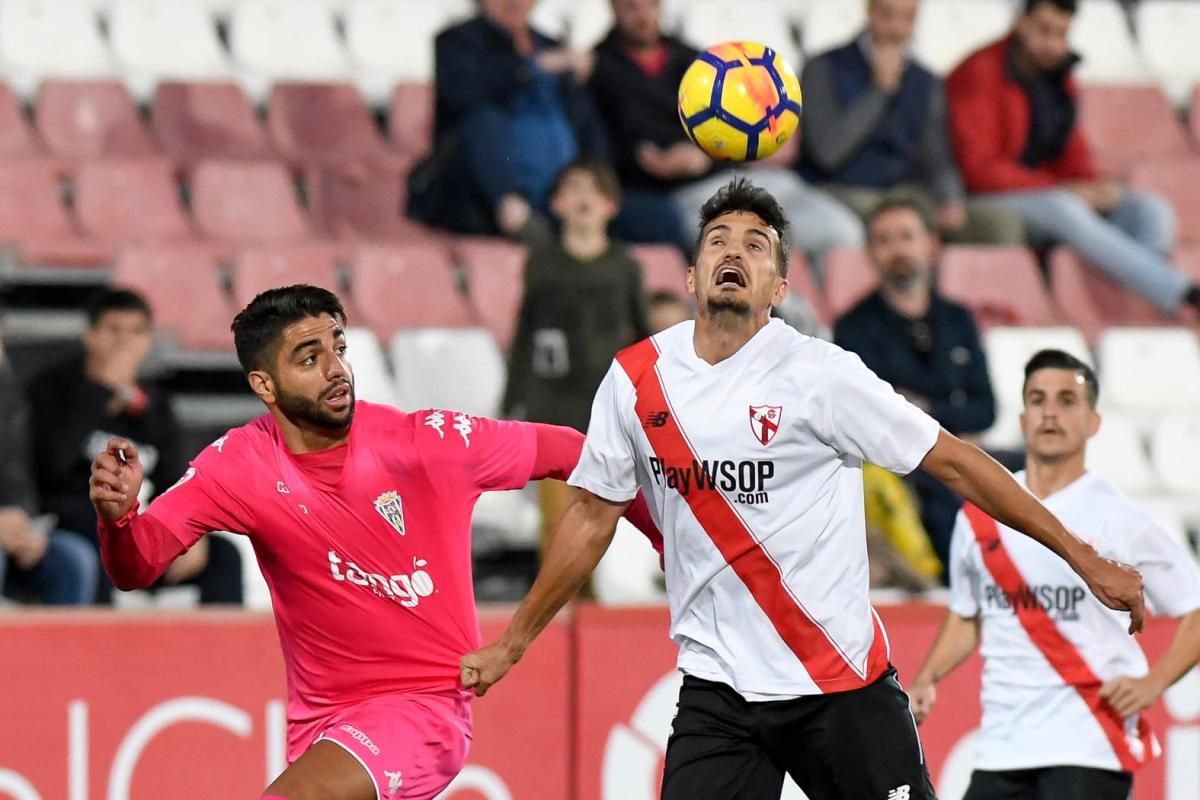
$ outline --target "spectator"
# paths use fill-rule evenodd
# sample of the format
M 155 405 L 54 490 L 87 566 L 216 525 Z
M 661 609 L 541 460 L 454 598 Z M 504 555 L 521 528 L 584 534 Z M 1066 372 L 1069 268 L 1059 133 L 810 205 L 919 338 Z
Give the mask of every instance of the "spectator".
M 909 48 L 920 0 L 868 0 L 867 28 L 849 43 L 810 60 L 802 73 L 804 108 L 799 170 L 806 180 L 820 186 L 864 217 L 889 193 L 900 192 L 923 203 L 947 241 L 1017 245 L 1024 244 L 1023 225 L 1013 213 L 996 206 L 965 201 L 961 178 L 955 165 L 948 138 L 944 87 L 936 76 L 912 58 Z
M 867 219 L 868 256 L 881 277 L 879 287 L 834 323 L 834 342 L 860 356 L 867 367 L 956 436 L 978 434 L 990 427 L 995 419 L 995 402 L 976 326 L 969 310 L 940 296 L 934 288 L 934 267 L 939 245 L 933 226 L 922 214 L 921 207 L 912 201 L 897 199 L 883 202 Z M 936 481 L 919 479 L 914 473 L 914 487 L 922 506 L 922 518 L 937 555 L 945 565 L 959 499 Z
M 612 0 L 616 26 L 595 49 L 595 68 L 589 83 L 604 121 L 608 124 L 616 168 L 625 190 L 672 205 L 684 225 L 672 239 L 689 251 L 695 244 L 695 210 L 730 180 L 732 166 L 716 163 L 690 142 L 680 122 L 677 109 L 678 85 L 698 51 L 661 31 L 660 0 Z M 751 175 L 755 184 L 773 193 L 792 219 L 792 241 L 814 261 L 829 247 L 862 245 L 863 238 L 861 222 L 838 202 L 807 185 L 788 168 L 756 165 Z
M 652 292 L 647 300 L 649 329 L 651 334 L 656 334 L 679 323 L 692 319 L 694 315 L 691 304 L 683 297 L 673 291 L 665 290 Z
M 93 603 L 100 567 L 97 552 L 84 537 L 71 532 L 53 529 L 53 516 L 37 516 L 29 431 L 29 408 L 22 388 L 8 362 L 0 338 L 0 453 L 4 454 L 0 462 L 0 588 L 10 597 L 35 599 L 46 605 L 77 605 Z
M 435 47 L 435 151 L 413 171 L 409 189 L 409 213 L 433 226 L 467 234 L 517 234 L 534 210 L 543 210 L 556 173 L 578 156 L 605 156 L 607 145 L 600 121 L 582 84 L 591 70 L 591 54 L 569 51 L 530 27 L 529 15 L 535 0 L 479 0 L 479 15 L 438 34 Z
M 98 553 L 95 512 L 88 495 L 91 461 L 111 436 L 122 436 L 136 443 L 149 478 L 143 503 L 169 486 L 184 473 L 184 466 L 180 428 L 166 395 L 137 377 L 152 344 L 152 311 L 144 299 L 134 292 L 121 289 L 101 290 L 87 309 L 88 325 L 83 337 L 83 354 L 36 376 L 29 387 L 31 406 L 36 482 L 46 510 L 56 514 L 62 527 L 85 535 Z M 201 603 L 240 603 L 242 599 L 241 559 L 233 543 L 210 536 L 175 561 L 159 585 L 190 584 L 199 588 Z M 112 585 L 102 573 L 98 591 L 98 602 L 111 601 Z
M 1177 311 L 1186 302 L 1200 309 L 1200 289 L 1165 259 L 1174 244 L 1175 226 L 1172 210 L 1161 197 L 1129 189 L 1097 171 L 1084 133 L 1077 124 L 1077 90 L 1072 71 L 1079 58 L 1068 49 L 1068 32 L 1076 7 L 1076 0 L 1026 0 L 1011 35 L 971 55 L 947 79 L 952 141 L 967 187 L 979 200 L 1021 215 L 1032 243 L 1039 245 L 1062 243 L 1073 247 L 1088 262 L 1167 312 Z
M 552 214 L 561 222 L 561 236 L 533 243 L 525 268 L 525 287 L 510 359 L 509 378 L 503 405 L 508 415 L 542 423 L 566 425 L 586 432 L 593 398 L 617 351 L 649 334 L 640 266 L 622 246 L 610 242 L 606 230 L 620 203 L 617 179 L 610 167 L 582 160 L 566 167 L 557 179 L 551 201 Z M 575 492 L 563 482 L 546 480 L 539 483 L 543 520 L 543 544 Z

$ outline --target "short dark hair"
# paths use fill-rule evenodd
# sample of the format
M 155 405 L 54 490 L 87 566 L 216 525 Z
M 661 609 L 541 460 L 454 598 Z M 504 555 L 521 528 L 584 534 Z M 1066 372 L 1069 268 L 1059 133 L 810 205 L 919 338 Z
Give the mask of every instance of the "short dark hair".
M 1025 365 L 1022 391 L 1023 395 L 1031 376 L 1036 372 L 1045 369 L 1061 369 L 1073 371 L 1083 378 L 1086 386 L 1089 405 L 1094 409 L 1098 403 L 1099 387 L 1096 373 L 1090 366 L 1078 358 L 1064 351 L 1056 349 L 1043 349 L 1034 354 Z
M 1076 0 L 1025 0 L 1023 13 L 1026 15 L 1033 13 L 1040 5 L 1049 5 L 1058 10 L 1073 16 L 1077 11 L 1078 4 Z
M 555 177 L 550 197 L 553 197 L 561 188 L 567 176 L 573 172 L 580 171 L 591 175 L 602 194 L 615 203 L 619 203 L 621 196 L 621 188 L 619 179 L 615 171 L 605 163 L 588 158 L 580 158 L 571 162 L 561 169 Z
M 298 284 L 267 290 L 257 295 L 234 319 L 231 327 L 234 337 L 235 348 L 239 362 L 246 373 L 260 369 L 270 369 L 277 352 L 284 329 L 290 325 L 306 318 L 328 314 L 344 325 L 347 318 L 343 307 L 337 296 L 329 290 L 311 285 Z
M 868 213 L 865 222 L 865 227 L 869 235 L 870 230 L 876 220 L 884 215 L 897 210 L 909 210 L 916 214 L 926 231 L 934 234 L 936 230 L 929 213 L 929 209 L 922 203 L 910 197 L 902 196 L 892 196 L 882 200 L 872 207 Z
M 789 222 L 780 204 L 768 191 L 755 185 L 747 178 L 739 176 L 734 178 L 704 203 L 699 212 L 699 231 L 695 248 L 699 251 L 706 227 L 715 219 L 727 213 L 746 212 L 755 214 L 777 233 L 780 241 L 780 250 L 777 256 L 777 264 L 781 277 L 787 278 L 790 253 L 790 245 L 788 237 Z
M 96 291 L 90 298 L 86 305 L 86 314 L 89 327 L 95 327 L 106 313 L 113 311 L 137 311 L 145 315 L 148 321 L 153 322 L 153 312 L 148 302 L 143 295 L 131 289 L 120 287 L 106 287 Z

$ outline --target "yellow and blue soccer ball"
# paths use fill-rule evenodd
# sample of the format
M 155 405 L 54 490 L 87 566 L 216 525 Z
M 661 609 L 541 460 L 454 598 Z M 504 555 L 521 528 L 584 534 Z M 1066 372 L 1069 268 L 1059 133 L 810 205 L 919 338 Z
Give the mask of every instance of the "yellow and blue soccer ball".
M 745 161 L 766 158 L 778 150 L 797 130 L 801 111 L 801 89 L 795 73 L 779 54 L 762 44 L 744 41 L 736 41 L 717 45 L 700 54 L 686 72 L 679 85 L 678 106 L 680 119 L 691 140 L 712 158 L 720 160 Z

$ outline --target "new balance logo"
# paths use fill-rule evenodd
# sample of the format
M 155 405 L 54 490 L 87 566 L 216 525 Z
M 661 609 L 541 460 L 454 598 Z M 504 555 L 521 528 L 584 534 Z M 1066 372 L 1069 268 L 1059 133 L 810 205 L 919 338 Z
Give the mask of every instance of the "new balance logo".
M 656 412 L 652 412 L 645 417 L 645 427 L 661 428 L 666 425 L 670 416 L 667 411 L 660 411 Z
M 886 800 L 910 800 L 911 790 L 910 785 L 906 784 L 889 791 Z

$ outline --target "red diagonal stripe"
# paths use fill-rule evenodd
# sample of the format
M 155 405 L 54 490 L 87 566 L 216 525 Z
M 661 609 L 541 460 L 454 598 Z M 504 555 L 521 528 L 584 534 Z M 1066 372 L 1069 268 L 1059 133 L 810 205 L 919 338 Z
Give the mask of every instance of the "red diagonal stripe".
M 1103 682 L 1092 670 L 1072 643 L 1064 636 L 1046 610 L 1038 604 L 1017 603 L 1016 599 L 1030 590 L 1027 583 L 1004 545 L 996 522 L 976 506 L 966 502 L 964 510 L 980 549 L 984 563 L 996 584 L 1012 599 L 1012 605 L 1020 623 L 1033 643 L 1065 682 L 1077 691 L 1099 724 L 1124 770 L 1132 771 L 1140 767 L 1158 751 L 1158 745 L 1144 714 L 1139 715 L 1137 731 L 1143 746 L 1143 755 L 1141 760 L 1134 754 L 1125 734 L 1123 720 L 1109 704 L 1099 696 Z
M 824 691 L 833 692 L 859 688 L 877 680 L 886 669 L 888 657 L 885 636 L 878 618 L 874 614 L 874 640 L 868 656 L 866 676 L 860 675 L 822 627 L 814 621 L 784 583 L 781 571 L 719 490 L 707 486 L 692 489 L 684 498 L 696 519 L 741 580 L 784 642 L 801 662 L 815 683 Z M 617 359 L 635 386 L 637 418 L 644 420 L 670 407 L 655 367 L 659 355 L 653 341 L 648 339 L 621 352 Z M 643 426 L 652 449 L 665 466 L 686 469 L 698 460 L 671 410 L 664 426 Z

